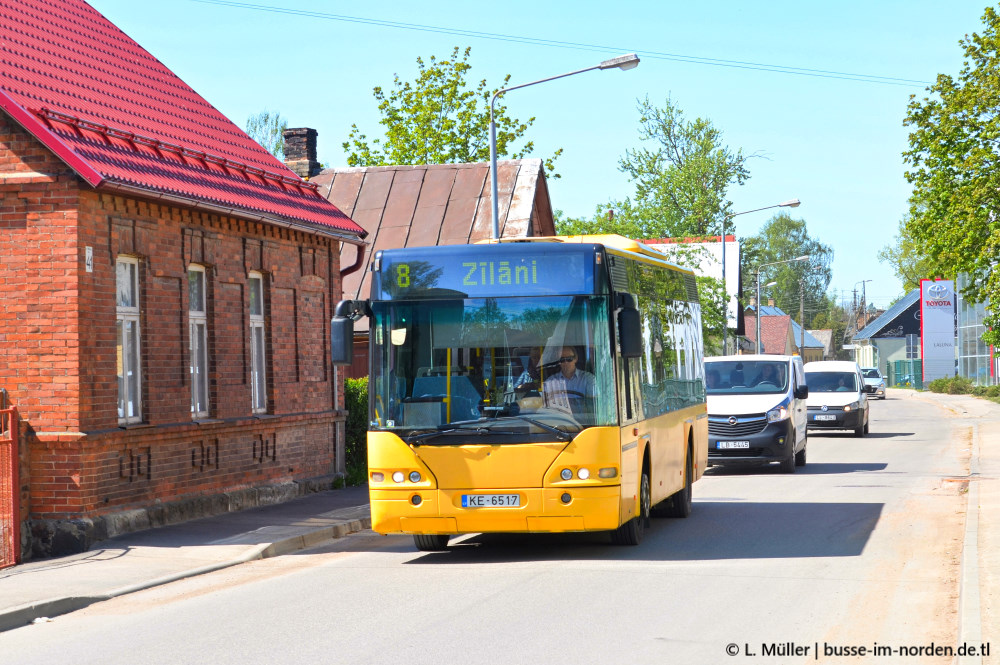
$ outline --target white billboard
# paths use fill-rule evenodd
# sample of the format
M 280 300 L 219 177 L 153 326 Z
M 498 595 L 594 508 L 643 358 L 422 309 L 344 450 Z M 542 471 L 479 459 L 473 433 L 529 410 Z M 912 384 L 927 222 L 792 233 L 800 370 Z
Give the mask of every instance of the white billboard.
M 925 383 L 937 378 L 954 376 L 956 369 L 955 326 L 956 299 L 954 289 L 954 282 L 950 280 L 926 280 L 921 280 L 920 294 L 921 334 L 921 354 L 923 366 L 923 379 Z

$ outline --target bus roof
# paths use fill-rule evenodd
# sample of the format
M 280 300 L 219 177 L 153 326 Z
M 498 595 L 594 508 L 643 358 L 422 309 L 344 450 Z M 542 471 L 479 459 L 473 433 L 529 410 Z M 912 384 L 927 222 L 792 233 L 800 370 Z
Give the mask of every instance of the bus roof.
M 596 244 L 601 245 L 608 249 L 635 254 L 669 266 L 682 272 L 694 275 L 694 271 L 688 268 L 680 266 L 672 262 L 661 252 L 651 248 L 642 242 L 615 234 L 596 234 L 594 235 L 548 236 L 521 238 L 508 238 L 479 240 L 476 244 L 540 242 L 583 244 Z

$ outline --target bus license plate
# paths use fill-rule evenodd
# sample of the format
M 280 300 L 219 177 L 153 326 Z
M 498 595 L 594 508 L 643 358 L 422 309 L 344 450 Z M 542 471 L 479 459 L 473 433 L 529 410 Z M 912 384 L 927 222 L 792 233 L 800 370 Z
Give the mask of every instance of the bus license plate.
M 463 508 L 496 507 L 520 507 L 520 494 L 467 494 L 461 496 Z
M 718 441 L 717 444 L 717 449 L 745 449 L 750 447 L 750 441 Z
M 836 415 L 826 415 L 820 414 L 813 417 L 817 421 L 832 421 L 836 420 Z

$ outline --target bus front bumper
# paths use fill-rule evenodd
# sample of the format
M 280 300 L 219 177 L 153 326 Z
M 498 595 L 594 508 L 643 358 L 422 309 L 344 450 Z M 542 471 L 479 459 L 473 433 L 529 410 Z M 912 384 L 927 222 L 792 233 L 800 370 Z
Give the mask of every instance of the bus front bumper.
M 621 499 L 619 486 L 538 488 L 456 490 L 444 489 L 396 490 L 370 489 L 370 504 L 373 530 L 379 533 L 436 534 L 489 533 L 549 533 L 609 530 L 619 527 Z M 517 496 L 519 505 L 499 507 L 463 507 L 463 497 L 479 495 Z M 419 504 L 414 506 L 414 497 L 419 495 Z M 563 494 L 569 494 L 569 501 L 564 503 Z

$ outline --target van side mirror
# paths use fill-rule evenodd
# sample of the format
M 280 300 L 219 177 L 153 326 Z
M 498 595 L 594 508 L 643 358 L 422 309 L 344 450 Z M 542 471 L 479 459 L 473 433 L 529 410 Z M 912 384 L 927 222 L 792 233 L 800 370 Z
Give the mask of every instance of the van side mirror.
M 794 397 L 797 399 L 806 399 L 809 393 L 809 389 L 807 385 L 803 384 L 798 386 L 794 389 Z
M 619 342 L 622 358 L 637 358 L 642 356 L 642 344 L 641 323 L 639 313 L 636 308 L 633 297 L 629 294 L 618 294 L 619 306 L 621 308 L 617 316 L 618 326 Z

